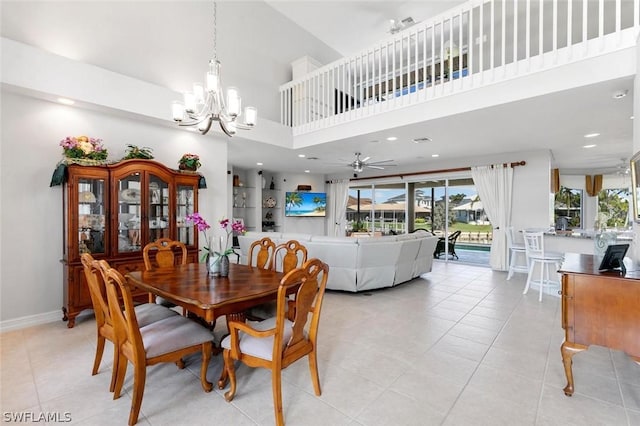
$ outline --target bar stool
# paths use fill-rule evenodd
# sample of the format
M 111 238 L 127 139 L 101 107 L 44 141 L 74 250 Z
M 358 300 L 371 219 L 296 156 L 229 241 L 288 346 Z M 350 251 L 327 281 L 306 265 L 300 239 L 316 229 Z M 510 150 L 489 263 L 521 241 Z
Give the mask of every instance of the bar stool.
M 554 281 L 550 279 L 551 273 L 550 268 L 556 268 L 553 272 L 557 277 L 557 271 L 560 267 L 563 257 L 563 253 L 553 252 L 545 252 L 544 245 L 543 232 L 539 231 L 530 231 L 524 230 L 524 239 L 527 258 L 529 265 L 528 275 L 526 285 L 523 294 L 527 293 L 531 284 L 539 285 L 539 301 L 542 301 L 543 287 L 560 286 L 560 280 Z M 540 280 L 533 280 L 534 269 L 536 265 L 540 265 Z
M 514 273 L 518 272 L 521 273 L 528 273 L 529 269 L 527 261 L 526 250 L 524 244 L 520 244 L 514 243 L 515 239 L 514 228 L 509 226 L 506 231 L 507 242 L 510 253 L 510 259 L 507 280 L 510 280 Z

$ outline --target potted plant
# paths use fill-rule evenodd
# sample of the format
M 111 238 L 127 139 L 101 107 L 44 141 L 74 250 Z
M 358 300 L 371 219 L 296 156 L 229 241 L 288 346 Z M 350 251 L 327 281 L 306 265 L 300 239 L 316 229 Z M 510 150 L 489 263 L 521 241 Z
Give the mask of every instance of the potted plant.
M 86 136 L 70 137 L 68 136 L 60 142 L 60 145 L 63 149 L 64 154 L 67 159 L 77 163 L 97 164 L 104 163 L 107 158 L 107 151 L 102 144 L 102 139 L 96 138 L 91 138 Z
M 182 170 L 196 171 L 201 165 L 199 160 L 199 156 L 195 154 L 186 153 L 180 158 L 179 163 L 179 169 Z
M 125 157 L 123 157 L 123 160 L 134 159 L 152 159 L 154 158 L 152 154 L 152 149 L 148 147 L 143 147 L 141 148 L 135 145 L 127 144 L 127 149 Z

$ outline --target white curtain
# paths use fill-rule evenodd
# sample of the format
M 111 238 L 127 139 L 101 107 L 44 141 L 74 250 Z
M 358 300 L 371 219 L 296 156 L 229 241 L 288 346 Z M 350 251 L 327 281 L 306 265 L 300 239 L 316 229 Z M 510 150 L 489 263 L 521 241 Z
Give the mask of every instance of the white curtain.
M 491 166 L 471 167 L 472 177 L 485 211 L 493 227 L 493 234 L 490 257 L 490 265 L 492 269 L 504 271 L 508 269 L 508 249 L 506 241 L 506 229 L 510 226 L 511 220 L 512 202 L 513 168 L 509 165 L 498 164 Z
M 329 236 L 344 236 L 346 228 L 346 210 L 348 199 L 349 180 L 347 179 L 332 181 L 328 184 L 327 215 L 327 221 L 328 225 L 327 230 Z

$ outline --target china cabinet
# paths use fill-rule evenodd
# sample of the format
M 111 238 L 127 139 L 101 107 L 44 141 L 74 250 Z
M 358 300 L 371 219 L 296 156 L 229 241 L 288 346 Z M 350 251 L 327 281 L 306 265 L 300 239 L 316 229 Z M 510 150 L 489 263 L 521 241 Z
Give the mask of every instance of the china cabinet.
M 67 320 L 69 329 L 74 326 L 77 315 L 84 310 L 93 308 L 80 259 L 81 254 L 87 252 L 97 259 L 104 259 L 123 274 L 131 271 L 145 269 L 141 251 L 146 244 L 163 237 L 181 241 L 187 245 L 189 262 L 198 262 L 198 236 L 193 226 L 185 222 L 186 215 L 197 211 L 200 174 L 172 170 L 157 162 L 148 160 L 127 160 L 115 164 L 96 166 L 69 165 L 63 192 L 64 226 L 64 269 L 63 320 Z M 148 294 L 138 291 L 133 294 L 140 301 L 148 300 Z

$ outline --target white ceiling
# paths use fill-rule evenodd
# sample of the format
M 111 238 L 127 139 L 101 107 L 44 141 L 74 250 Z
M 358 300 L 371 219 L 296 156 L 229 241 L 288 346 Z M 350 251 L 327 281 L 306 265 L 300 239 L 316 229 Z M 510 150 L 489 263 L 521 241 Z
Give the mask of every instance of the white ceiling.
M 544 149 L 550 150 L 562 171 L 615 171 L 622 159 L 629 160 L 632 148 L 633 78 L 627 78 L 439 119 L 410 126 L 328 143 L 303 150 L 294 151 L 235 138 L 229 142 L 229 160 L 231 164 L 256 168 L 256 162 L 262 161 L 266 170 L 336 174 L 352 175 L 346 164 L 352 161 L 355 151 L 372 157 L 371 161 L 393 159 L 399 166 L 382 171 L 366 171 L 363 176 L 404 171 L 438 169 L 438 162 L 463 157 Z M 2 0 L 2 35 L 52 52 L 176 90 L 183 90 L 203 72 L 211 43 L 210 16 L 202 13 L 203 2 L 185 1 L 163 2 L 144 1 L 132 2 L 14 2 Z M 410 16 L 417 22 L 460 4 L 460 0 L 438 1 L 283 1 L 269 0 L 265 3 L 228 1 L 219 5 L 219 33 L 234 33 L 233 22 L 254 13 L 271 22 L 259 30 L 277 32 L 290 19 L 340 54 L 352 54 L 388 35 L 389 19 L 400 20 Z M 242 27 L 249 37 L 219 40 L 219 55 L 223 61 L 225 84 L 243 85 L 232 81 L 236 73 L 247 79 L 247 70 L 233 65 L 248 55 L 282 61 L 283 72 L 277 76 L 261 76 L 275 79 L 274 87 L 285 82 L 290 72 L 287 61 L 295 59 L 286 57 L 286 34 L 270 35 L 281 48 L 267 53 L 253 52 L 250 39 L 262 36 Z M 588 150 L 581 147 L 587 143 L 583 135 L 591 132 L 602 133 L 594 141 L 598 147 Z M 612 93 L 626 89 L 629 95 L 620 100 L 613 100 Z M 433 142 L 415 145 L 411 139 L 429 136 Z M 269 116 L 264 105 L 257 105 L 263 117 Z M 319 160 L 298 159 L 299 152 Z M 391 133 L 399 138 L 394 143 L 385 140 Z M 326 55 L 318 60 L 326 62 L 336 58 Z M 235 53 L 238 46 L 244 49 L 240 59 Z

